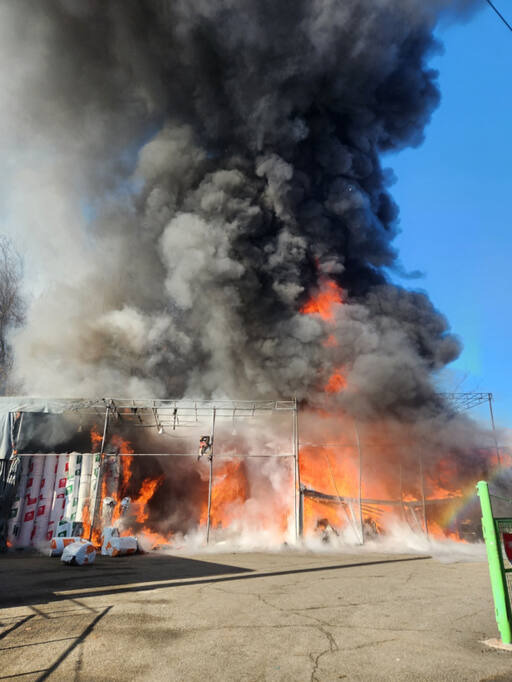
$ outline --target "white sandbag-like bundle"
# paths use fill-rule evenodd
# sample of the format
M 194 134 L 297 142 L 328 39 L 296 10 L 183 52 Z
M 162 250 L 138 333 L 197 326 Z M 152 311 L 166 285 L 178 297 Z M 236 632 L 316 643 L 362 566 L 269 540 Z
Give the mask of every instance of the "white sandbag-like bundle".
M 113 557 L 125 555 L 137 553 L 138 547 L 137 539 L 132 536 L 127 536 L 121 537 L 111 536 L 102 547 L 102 554 Z
M 119 532 L 118 528 L 111 526 L 107 526 L 102 529 L 101 546 L 102 544 L 101 551 L 101 555 L 108 555 L 107 550 L 106 552 L 106 547 L 108 543 L 112 537 L 119 537 Z
M 49 555 L 52 557 L 56 557 L 61 556 L 65 548 L 69 545 L 75 543 L 84 543 L 88 541 L 83 538 L 79 537 L 57 537 L 50 540 L 49 551 Z
M 102 505 L 102 525 L 109 527 L 112 522 L 114 511 L 117 504 L 116 500 L 112 497 L 107 496 L 103 498 Z
M 79 565 L 79 566 L 91 564 L 93 563 L 96 557 L 96 551 L 94 545 L 87 541 L 82 541 L 80 542 L 75 542 L 67 545 L 64 549 L 61 558 L 62 562 L 69 565 Z

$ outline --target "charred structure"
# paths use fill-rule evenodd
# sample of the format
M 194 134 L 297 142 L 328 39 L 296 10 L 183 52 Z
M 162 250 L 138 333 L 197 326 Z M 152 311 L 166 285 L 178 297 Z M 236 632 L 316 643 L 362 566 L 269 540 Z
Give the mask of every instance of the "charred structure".
M 477 540 L 471 509 L 449 529 L 441 520 L 465 504 L 464 490 L 498 463 L 485 451 L 473 451 L 471 471 L 458 450 L 434 453 L 417 446 L 417 437 L 403 443 L 404 433 L 379 424 L 376 430 L 342 416 L 302 412 L 302 441 L 299 437 L 297 401 L 52 400 L 7 398 L 1 406 L 5 409 L 2 460 L 9 462 L 11 479 L 8 537 L 9 547 L 40 547 L 57 536 L 84 536 L 99 545 L 103 531 L 113 526 L 124 535 L 142 535 L 148 548 L 195 534 L 209 541 L 212 530 L 216 538 L 259 534 L 269 546 L 321 533 L 325 543 L 331 536 L 359 543 L 379 536 L 398 523 L 420 533 Z M 345 438 L 336 442 L 307 442 L 306 437 L 317 437 L 319 425 L 324 438 Z

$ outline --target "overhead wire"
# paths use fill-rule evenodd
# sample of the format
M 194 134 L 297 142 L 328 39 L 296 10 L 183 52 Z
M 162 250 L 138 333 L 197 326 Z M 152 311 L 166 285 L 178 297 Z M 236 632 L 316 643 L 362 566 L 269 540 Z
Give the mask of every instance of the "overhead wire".
M 512 26 L 505 18 L 501 13 L 496 7 L 491 0 L 486 0 L 487 4 L 491 7 L 498 16 L 508 29 L 512 32 Z

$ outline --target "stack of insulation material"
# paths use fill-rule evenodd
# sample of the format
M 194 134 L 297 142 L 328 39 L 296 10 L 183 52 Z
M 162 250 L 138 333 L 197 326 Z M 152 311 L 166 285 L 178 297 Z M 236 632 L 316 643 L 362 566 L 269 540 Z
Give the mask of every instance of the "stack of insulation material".
M 42 455 L 22 456 L 21 475 L 15 500 L 11 509 L 8 530 L 8 540 L 11 546 L 17 548 L 39 547 L 57 537 L 67 537 L 80 535 L 84 506 L 92 507 L 96 498 L 101 461 L 100 454 L 73 454 L 67 455 Z

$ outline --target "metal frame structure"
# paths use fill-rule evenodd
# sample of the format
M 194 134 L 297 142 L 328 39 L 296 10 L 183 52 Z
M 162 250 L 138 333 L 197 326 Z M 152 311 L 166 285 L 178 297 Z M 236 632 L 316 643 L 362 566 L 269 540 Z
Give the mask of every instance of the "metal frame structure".
M 91 537 L 98 518 L 101 501 L 101 484 L 105 469 L 105 451 L 109 430 L 115 423 L 132 428 L 153 428 L 160 434 L 188 427 L 197 427 L 206 419 L 211 419 L 210 446 L 207 453 L 209 464 L 208 507 L 206 538 L 208 543 L 210 536 L 214 456 L 218 459 L 230 459 L 234 457 L 291 457 L 294 461 L 294 523 L 296 540 L 302 533 L 302 524 L 299 517 L 300 471 L 299 467 L 298 404 L 296 400 L 226 400 L 156 399 L 136 399 L 104 398 L 95 400 L 73 399 L 44 399 L 19 397 L 21 398 L 0 398 L 0 409 L 21 414 L 22 419 L 25 412 L 55 414 L 74 413 L 103 419 L 103 432 L 99 454 L 100 466 L 92 510 L 90 535 Z M 215 429 L 218 420 L 233 420 L 250 419 L 260 414 L 270 414 L 280 412 L 292 412 L 292 433 L 291 452 L 275 454 L 261 453 L 237 453 L 224 456 L 214 455 Z M 181 453 L 151 453 L 151 456 L 197 456 L 197 451 Z M 28 456 L 40 454 L 24 452 L 20 456 Z M 133 452 L 131 456 L 143 456 L 148 454 Z
M 363 513 L 365 508 L 372 505 L 383 506 L 401 506 L 404 514 L 412 515 L 415 526 L 422 527 L 424 534 L 429 537 L 427 506 L 457 499 L 457 497 L 434 500 L 427 500 L 425 496 L 425 487 L 422 456 L 418 455 L 418 467 L 420 482 L 421 499 L 409 503 L 402 500 L 376 500 L 362 497 L 362 450 L 357 423 L 354 419 L 355 448 L 358 456 L 358 498 L 343 497 L 338 494 L 334 495 L 327 494 L 301 486 L 299 493 L 299 512 L 297 516 L 302 522 L 304 497 L 310 497 L 320 500 L 333 502 L 337 501 L 347 514 L 347 518 L 357 533 L 355 518 L 352 505 L 357 504 L 359 512 L 358 524 L 361 544 L 364 544 L 364 530 Z M 465 411 L 487 402 L 489 406 L 491 428 L 499 469 L 502 465 L 501 456 L 496 431 L 492 403 L 494 394 L 487 392 L 455 392 L 437 394 L 453 406 L 455 412 Z M 353 443 L 309 443 L 304 442 L 300 444 L 318 448 L 354 445 Z M 421 509 L 422 523 L 420 523 L 416 515 Z M 400 488 L 402 488 L 402 472 L 400 467 Z
M 500 448 L 498 443 L 495 425 L 493 408 L 492 403 L 494 398 L 491 392 L 456 392 L 452 393 L 438 393 L 453 405 L 456 411 L 464 411 L 475 407 L 486 402 L 488 403 L 491 428 L 497 457 L 498 465 L 501 469 L 502 464 L 501 457 Z
M 91 534 L 98 514 L 101 501 L 101 480 L 104 473 L 105 449 L 109 428 L 114 424 L 128 425 L 132 428 L 151 428 L 161 434 L 196 426 L 206 419 L 211 420 L 210 448 L 207 455 L 209 462 L 208 509 L 206 536 L 208 541 L 210 536 L 213 471 L 213 460 L 238 457 L 292 457 L 294 461 L 294 514 L 295 538 L 303 535 L 303 497 L 315 494 L 330 500 L 338 500 L 341 505 L 348 504 L 352 524 L 359 527 L 361 543 L 364 543 L 363 514 L 365 506 L 377 502 L 362 497 L 362 450 L 357 424 L 354 419 L 355 444 L 357 449 L 359 473 L 358 484 L 358 518 L 357 522 L 352 505 L 357 500 L 327 495 L 318 491 L 311 491 L 301 486 L 299 460 L 300 445 L 319 447 L 343 445 L 340 443 L 299 443 L 298 404 L 296 398 L 292 400 L 220 400 L 111 398 L 91 399 L 65 399 L 12 397 L 0 398 L 0 410 L 21 413 L 21 419 L 25 412 L 40 412 L 58 414 L 69 412 L 103 419 L 103 432 L 100 451 L 100 473 L 92 512 Z M 251 419 L 259 413 L 292 412 L 292 442 L 291 452 L 282 454 L 248 453 L 231 453 L 225 457 L 221 454 L 214 454 L 215 426 L 218 420 L 230 420 Z M 439 393 L 438 395 L 453 405 L 454 411 L 464 411 L 488 401 L 493 437 L 499 465 L 501 467 L 501 456 L 496 434 L 492 404 L 493 393 Z M 412 510 L 417 523 L 415 510 L 422 509 L 423 530 L 428 537 L 428 524 L 425 499 L 423 473 L 423 464 L 420 457 L 418 462 L 421 481 L 421 500 L 411 504 L 405 504 L 401 501 L 387 501 L 387 504 L 401 504 L 403 510 Z M 197 452 L 173 453 L 151 453 L 152 456 L 197 456 Z M 143 456 L 147 453 L 134 452 L 133 456 Z

